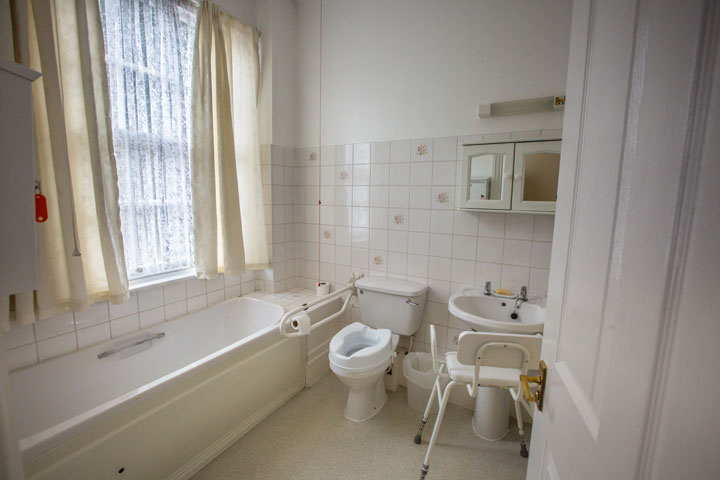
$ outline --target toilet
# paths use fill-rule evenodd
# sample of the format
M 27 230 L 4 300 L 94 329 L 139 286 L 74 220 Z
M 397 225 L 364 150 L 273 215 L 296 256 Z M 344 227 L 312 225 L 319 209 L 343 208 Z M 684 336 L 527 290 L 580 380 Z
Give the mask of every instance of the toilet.
M 367 420 L 377 414 L 383 407 L 387 398 L 384 385 L 384 375 L 391 365 L 400 335 L 410 336 L 415 334 L 421 326 L 427 297 L 428 286 L 400 279 L 373 277 L 357 280 L 356 285 L 362 321 L 353 323 L 343 328 L 332 338 L 329 348 L 329 360 L 330 368 L 349 389 L 345 415 L 350 421 L 361 422 Z

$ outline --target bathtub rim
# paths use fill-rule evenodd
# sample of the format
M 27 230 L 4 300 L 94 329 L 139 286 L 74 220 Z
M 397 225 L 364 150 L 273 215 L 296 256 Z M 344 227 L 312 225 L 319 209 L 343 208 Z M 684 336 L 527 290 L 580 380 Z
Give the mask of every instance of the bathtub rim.
M 23 463 L 28 461 L 77 436 L 106 421 L 114 416 L 130 409 L 146 400 L 157 396 L 181 382 L 196 376 L 228 359 L 229 355 L 238 354 L 251 348 L 250 344 L 254 341 L 277 336 L 280 341 L 285 340 L 278 331 L 277 327 L 286 309 L 282 305 L 250 297 L 237 297 L 218 303 L 213 307 L 240 299 L 279 307 L 282 311 L 278 319 L 252 334 L 161 377 L 46 429 L 23 438 L 18 441 Z M 146 329 L 149 332 L 166 323 L 182 321 L 193 314 L 188 314 Z M 96 348 L 100 345 L 117 341 L 123 337 L 137 335 L 137 331 L 87 348 Z M 77 354 L 79 350 L 62 356 Z M 54 357 L 51 361 L 61 357 Z M 27 368 L 36 367 L 38 364 Z

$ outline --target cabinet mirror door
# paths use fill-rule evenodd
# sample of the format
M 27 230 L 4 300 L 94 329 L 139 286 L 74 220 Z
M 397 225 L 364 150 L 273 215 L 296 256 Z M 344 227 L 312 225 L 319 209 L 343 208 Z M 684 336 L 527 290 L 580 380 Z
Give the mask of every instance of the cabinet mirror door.
M 560 141 L 535 142 L 517 143 L 515 149 L 515 165 L 513 183 L 513 199 L 512 204 L 514 210 L 531 211 L 555 211 L 557 192 L 561 145 Z
M 513 160 L 513 144 L 491 144 L 487 145 L 463 145 L 462 166 L 461 193 L 460 208 L 475 209 L 488 209 L 509 210 L 511 206 L 511 199 Z

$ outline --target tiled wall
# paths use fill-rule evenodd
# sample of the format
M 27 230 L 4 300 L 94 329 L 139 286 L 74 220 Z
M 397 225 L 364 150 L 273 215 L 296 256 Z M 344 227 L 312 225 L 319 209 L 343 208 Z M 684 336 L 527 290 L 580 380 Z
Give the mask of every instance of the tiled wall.
M 70 312 L 26 326 L 20 326 L 12 322 L 10 331 L 5 334 L 4 341 L 10 370 L 16 369 L 136 331 L 206 308 L 224 300 L 255 291 L 256 287 L 255 272 L 249 272 L 241 276 L 222 276 L 210 281 L 194 279 L 169 283 L 136 291 L 131 294 L 129 300 L 119 306 L 103 302 L 95 304 L 87 311 L 75 313 Z
M 429 301 L 426 311 L 426 323 L 414 340 L 419 350 L 425 349 L 427 322 L 437 326 L 441 347 L 454 350 L 456 336 L 465 327 L 448 314 L 447 303 L 452 292 L 473 285 L 482 287 L 487 279 L 495 286 L 519 290 L 520 286 L 527 285 L 531 294 L 545 295 L 547 290 L 554 216 L 490 212 L 470 212 L 457 210 L 460 177 L 459 146 L 463 143 L 559 138 L 561 132 L 553 130 L 457 137 L 415 139 L 323 147 L 319 159 L 316 148 L 299 149 L 295 168 L 297 213 L 297 279 L 311 289 L 318 279 L 342 285 L 354 271 L 373 276 L 388 276 L 404 278 L 429 285 Z M 354 312 L 354 319 L 359 319 L 359 312 Z

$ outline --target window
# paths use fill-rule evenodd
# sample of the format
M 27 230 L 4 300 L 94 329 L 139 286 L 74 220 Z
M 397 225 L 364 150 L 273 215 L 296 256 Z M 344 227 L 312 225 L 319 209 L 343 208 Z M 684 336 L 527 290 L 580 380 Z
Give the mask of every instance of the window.
M 155 275 L 193 268 L 193 230 L 189 144 L 190 84 L 197 4 L 189 0 L 100 0 L 100 6 L 105 44 L 114 149 L 117 163 L 122 231 L 128 276 L 131 281 Z

